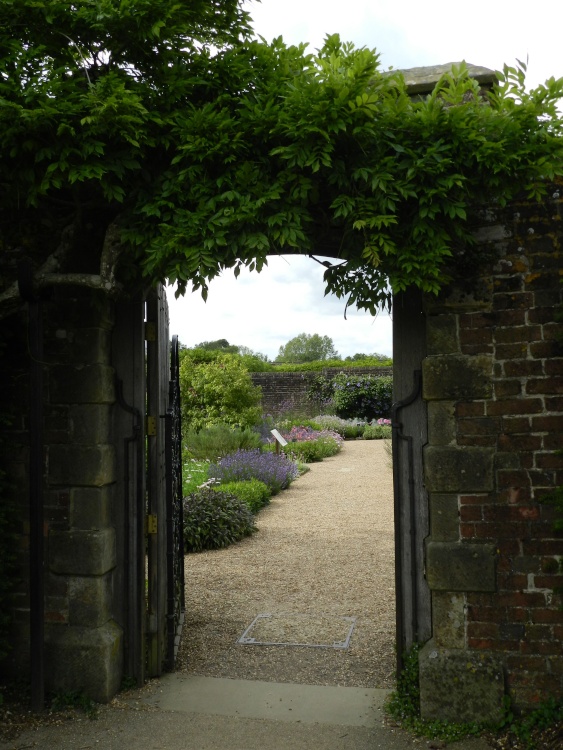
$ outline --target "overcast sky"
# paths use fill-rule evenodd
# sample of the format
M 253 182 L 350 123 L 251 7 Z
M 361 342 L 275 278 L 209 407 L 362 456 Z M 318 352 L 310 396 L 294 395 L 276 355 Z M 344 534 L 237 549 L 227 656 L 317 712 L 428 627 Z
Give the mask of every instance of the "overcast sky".
M 280 35 L 287 44 L 309 42 L 311 52 L 320 47 L 326 34 L 340 33 L 341 39 L 378 50 L 383 68 L 408 68 L 463 60 L 495 70 L 501 69 L 504 63 L 514 65 L 516 59 L 528 61 L 528 83 L 533 86 L 552 76 L 563 77 L 562 31 L 563 27 L 563 0 L 537 0 L 531 3 L 520 0 L 475 0 L 464 4 L 441 0 L 350 0 L 332 3 L 327 0 L 251 0 L 246 4 L 253 18 L 256 33 L 269 41 Z M 231 272 L 212 282 L 207 303 L 203 303 L 198 292 L 177 300 L 170 294 L 171 333 L 178 334 L 182 343 L 191 346 L 199 342 L 226 338 L 230 343 L 246 346 L 275 358 L 281 345 L 300 333 L 329 335 L 342 356 L 363 352 L 392 353 L 391 320 L 383 313 L 376 317 L 349 310 L 344 321 L 344 301 L 324 296 L 321 266 L 307 258 L 290 257 L 269 259 L 269 266 L 260 274 L 243 272 L 236 281 Z

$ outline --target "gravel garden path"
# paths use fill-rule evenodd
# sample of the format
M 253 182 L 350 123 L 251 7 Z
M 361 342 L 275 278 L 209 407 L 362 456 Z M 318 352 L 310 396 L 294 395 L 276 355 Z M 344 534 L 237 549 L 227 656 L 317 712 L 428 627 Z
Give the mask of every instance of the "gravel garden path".
M 345 442 L 339 455 L 311 465 L 311 470 L 274 498 L 257 516 L 258 533 L 226 549 L 187 555 L 185 565 L 186 581 L 186 618 L 176 671 L 194 675 L 332 686 L 390 688 L 394 683 L 394 552 L 392 471 L 383 440 Z M 242 644 L 238 641 L 258 615 L 264 615 L 246 635 L 256 641 L 291 645 Z M 331 647 L 333 643 L 345 644 L 353 625 L 348 647 Z
M 73 709 L 57 714 L 13 716 L 4 733 L 0 721 L 0 750 L 74 750 L 92 748 L 103 750 L 308 750 L 410 750 L 423 747 L 443 747 L 412 736 L 383 721 L 380 695 L 368 709 L 365 697 L 338 694 L 336 714 L 319 719 L 318 707 L 324 708 L 328 687 L 387 688 L 394 686 L 394 599 L 392 486 L 389 460 L 382 441 L 346 442 L 341 453 L 316 465 L 258 515 L 259 532 L 226 550 L 186 555 L 187 614 L 176 673 L 149 682 L 142 688 L 118 694 L 108 705 L 100 706 L 96 722 Z M 218 697 L 230 680 L 206 680 L 217 676 L 257 682 L 235 683 L 236 691 L 254 687 L 254 701 L 268 709 L 263 717 L 252 702 L 240 709 L 218 704 Z M 273 646 L 236 643 L 244 632 L 254 640 L 310 644 Z M 455 745 L 460 750 L 487 750 L 486 741 L 472 738 Z M 213 692 L 202 711 L 194 693 L 194 682 Z M 299 703 L 313 691 L 322 691 L 316 703 Z M 258 614 L 271 614 L 248 631 Z M 346 644 L 346 648 L 314 647 L 314 645 Z M 290 713 L 293 703 L 303 720 Z

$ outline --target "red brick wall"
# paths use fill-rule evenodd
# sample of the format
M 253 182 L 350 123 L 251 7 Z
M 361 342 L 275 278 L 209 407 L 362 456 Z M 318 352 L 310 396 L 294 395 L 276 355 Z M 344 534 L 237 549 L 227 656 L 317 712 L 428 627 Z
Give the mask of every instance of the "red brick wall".
M 496 654 L 504 667 L 507 689 L 517 705 L 530 706 L 552 694 L 563 696 L 563 620 L 562 597 L 556 591 L 563 586 L 563 534 L 553 531 L 554 509 L 541 500 L 563 481 L 563 347 L 558 341 L 563 326 L 555 321 L 555 309 L 563 302 L 563 199 L 555 186 L 542 206 L 521 201 L 500 212 L 487 211 L 483 225 L 478 231 L 482 245 L 494 248 L 501 256 L 489 278 L 479 285 L 475 295 L 456 293 L 428 306 L 429 339 L 439 315 L 442 329 L 447 315 L 452 357 L 490 361 L 491 382 L 488 396 L 453 398 L 447 393 L 444 399 L 453 406 L 453 448 L 493 449 L 493 481 L 487 491 L 466 491 L 457 493 L 460 545 L 490 544 L 496 551 L 496 591 L 466 591 L 465 647 L 469 650 Z M 430 360 L 447 359 L 435 350 Z

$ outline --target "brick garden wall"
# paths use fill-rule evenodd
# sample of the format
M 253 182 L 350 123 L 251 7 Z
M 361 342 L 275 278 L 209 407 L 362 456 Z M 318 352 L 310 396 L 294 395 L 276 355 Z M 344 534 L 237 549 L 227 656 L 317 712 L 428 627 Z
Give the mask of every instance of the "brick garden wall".
M 302 412 L 306 414 L 317 412 L 321 405 L 311 403 L 307 398 L 307 390 L 314 379 L 319 376 L 333 377 L 342 372 L 351 372 L 358 375 L 363 374 L 382 376 L 392 376 L 392 367 L 368 367 L 344 368 L 327 368 L 314 372 L 271 372 L 251 373 L 253 383 L 260 386 L 262 390 L 262 407 L 264 413 L 276 416 L 285 412 Z
M 423 396 L 428 404 L 429 441 L 424 454 L 426 488 L 429 492 L 431 534 L 426 545 L 427 580 L 432 591 L 433 639 L 421 653 L 421 685 L 425 715 L 445 715 L 440 708 L 457 693 L 459 706 L 468 705 L 479 691 L 486 693 L 491 706 L 497 705 L 505 687 L 517 706 L 529 707 L 551 695 L 563 696 L 563 608 L 557 589 L 562 586 L 563 534 L 553 532 L 554 509 L 541 500 L 563 481 L 563 348 L 557 341 L 563 327 L 555 321 L 555 308 L 562 303 L 563 199 L 555 186 L 542 206 L 518 201 L 503 211 L 484 211 L 482 227 L 476 233 L 481 246 L 492 246 L 501 256 L 490 276 L 479 281 L 470 292 L 458 289 L 436 300 L 426 301 L 428 355 L 423 362 Z M 462 688 L 463 676 L 469 663 L 474 671 Z

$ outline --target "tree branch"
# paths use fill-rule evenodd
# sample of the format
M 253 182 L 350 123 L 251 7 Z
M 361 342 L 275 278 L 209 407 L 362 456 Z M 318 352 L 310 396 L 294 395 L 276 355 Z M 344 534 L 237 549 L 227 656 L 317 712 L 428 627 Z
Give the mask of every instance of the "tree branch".
M 108 227 L 106 231 L 100 258 L 100 274 L 64 273 L 65 261 L 73 246 L 76 228 L 73 224 L 63 230 L 60 243 L 56 250 L 50 255 L 36 272 L 34 276 L 33 287 L 35 291 L 55 286 L 77 286 L 100 290 L 113 297 L 118 295 L 122 290 L 122 286 L 116 281 L 115 272 L 121 250 L 120 239 L 120 231 L 117 222 L 113 221 Z M 24 303 L 21 297 L 18 283 L 16 280 L 0 294 L 0 320 L 20 310 Z

